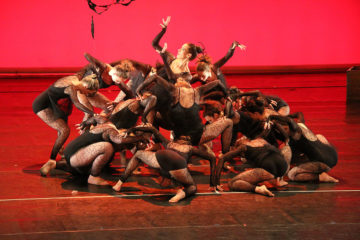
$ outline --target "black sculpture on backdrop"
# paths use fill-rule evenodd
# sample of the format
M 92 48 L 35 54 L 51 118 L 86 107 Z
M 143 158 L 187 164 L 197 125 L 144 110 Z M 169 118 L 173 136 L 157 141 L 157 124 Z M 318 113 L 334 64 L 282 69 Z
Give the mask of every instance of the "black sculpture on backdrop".
M 99 15 L 106 11 L 113 5 L 120 4 L 124 6 L 129 6 L 134 0 L 117 0 L 111 3 L 107 4 L 97 4 L 92 1 L 94 0 L 87 0 L 89 7 L 92 10 Z M 95 30 L 93 17 L 92 15 L 91 28 L 91 33 L 94 40 L 94 30 Z

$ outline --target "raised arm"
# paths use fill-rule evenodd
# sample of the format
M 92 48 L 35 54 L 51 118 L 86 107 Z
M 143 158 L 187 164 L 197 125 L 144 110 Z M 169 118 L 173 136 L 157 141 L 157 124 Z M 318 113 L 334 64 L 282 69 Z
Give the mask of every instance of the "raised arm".
M 214 64 L 214 68 L 218 69 L 219 68 L 223 66 L 233 55 L 236 47 L 238 47 L 242 49 L 240 50 L 245 50 L 246 48 L 246 46 L 238 43 L 237 41 L 234 41 L 228 51 L 224 57 L 219 60 Z
M 163 50 L 159 52 L 161 57 L 162 57 L 164 63 L 164 67 L 166 71 L 168 78 L 174 82 L 176 82 L 177 78 L 175 74 L 173 72 L 170 67 L 169 61 L 169 57 L 168 54 L 165 53 L 164 49 Z M 165 44 L 164 46 L 165 50 L 167 46 L 165 42 Z
M 87 60 L 88 61 L 92 64 L 96 66 L 97 68 L 98 66 L 101 70 L 105 70 L 107 67 L 106 63 L 103 62 L 90 55 L 89 53 L 85 53 L 84 55 Z
M 82 104 L 80 102 L 77 95 L 77 89 L 76 87 L 71 85 L 72 86 L 67 87 L 64 92 L 68 95 L 69 95 L 71 100 L 75 106 L 75 107 L 84 112 L 89 114 L 91 116 L 95 115 L 94 114 L 93 110 L 88 108 Z
M 162 28 L 161 32 L 158 34 L 156 36 L 153 40 L 152 43 L 153 48 L 156 50 L 161 51 L 163 49 L 159 44 L 159 43 L 161 39 L 165 33 L 167 29 L 167 27 L 170 21 L 171 17 L 169 15 L 166 20 L 162 19 L 162 24 L 160 24 Z

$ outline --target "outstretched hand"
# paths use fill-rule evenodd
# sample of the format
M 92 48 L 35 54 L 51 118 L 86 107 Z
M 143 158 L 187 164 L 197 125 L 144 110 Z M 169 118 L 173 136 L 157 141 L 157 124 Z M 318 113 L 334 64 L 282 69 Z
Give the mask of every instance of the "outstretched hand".
M 232 49 L 236 49 L 234 48 L 238 47 L 242 50 L 245 51 L 246 50 L 246 46 L 242 44 L 241 44 L 237 41 L 235 40 L 232 45 Z
M 171 17 L 172 16 L 168 16 L 166 20 L 162 19 L 162 23 L 159 25 L 163 28 L 166 28 L 168 25 L 170 21 Z

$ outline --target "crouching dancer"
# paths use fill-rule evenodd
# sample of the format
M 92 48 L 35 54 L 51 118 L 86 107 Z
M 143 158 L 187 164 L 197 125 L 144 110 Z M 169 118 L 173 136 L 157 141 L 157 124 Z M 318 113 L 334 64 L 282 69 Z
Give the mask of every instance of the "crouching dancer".
M 184 187 L 178 191 L 176 195 L 169 200 L 169 202 L 177 202 L 196 193 L 197 189 L 196 185 L 187 167 L 188 161 L 192 155 L 196 155 L 210 161 L 211 174 L 210 175 L 210 185 L 213 185 L 214 180 L 215 166 L 216 158 L 212 155 L 196 148 L 191 145 L 190 137 L 186 136 L 182 136 L 174 141 L 169 141 L 153 127 L 138 127 L 134 130 L 147 131 L 151 131 L 162 143 L 166 149 L 155 152 L 143 150 L 138 150 L 129 162 L 124 173 L 120 177 L 120 179 L 113 188 L 116 191 L 120 191 L 122 185 L 128 178 L 131 174 L 138 166 L 142 162 L 155 169 L 159 169 L 162 176 L 173 179 Z
M 259 184 L 265 181 L 270 181 L 283 176 L 287 172 L 288 165 L 282 154 L 278 149 L 261 138 L 258 138 L 253 140 L 245 139 L 238 140 L 236 149 L 225 154 L 219 158 L 219 162 L 216 168 L 216 182 L 221 191 L 220 180 L 221 172 L 224 162 L 228 161 L 237 156 L 240 156 L 246 158 L 246 164 L 249 166 L 250 170 L 246 170 L 240 173 L 229 181 L 228 185 L 231 191 L 242 191 L 253 192 L 267 196 L 273 197 L 275 195 L 270 191 L 269 191 L 265 185 L 257 186 Z
M 320 134 L 315 135 L 304 123 L 298 123 L 289 118 L 281 116 L 270 116 L 270 118 L 279 121 L 287 122 L 289 127 L 289 132 L 290 140 L 289 144 L 293 152 L 292 162 L 295 166 L 288 173 L 289 180 L 304 182 L 309 181 L 330 182 L 335 183 L 339 181 L 331 176 L 327 173 L 329 171 L 337 164 L 338 158 L 337 152 L 334 146 L 330 144 L 324 136 Z
M 100 124 L 76 138 L 76 139 L 70 142 L 66 147 L 64 153 L 67 164 L 77 172 L 84 175 L 89 174 L 88 183 L 98 185 L 109 185 L 106 181 L 99 176 L 103 168 L 112 158 L 114 152 L 123 150 L 129 144 L 146 141 L 143 136 L 127 136 L 126 131 L 117 130 L 115 126 L 111 122 L 106 123 Z

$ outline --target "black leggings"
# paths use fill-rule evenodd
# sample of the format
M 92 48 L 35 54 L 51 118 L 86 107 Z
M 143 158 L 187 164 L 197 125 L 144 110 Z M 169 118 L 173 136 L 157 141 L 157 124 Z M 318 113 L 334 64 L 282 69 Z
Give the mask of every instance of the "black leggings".
M 156 152 L 156 157 L 158 162 L 160 166 L 163 171 L 169 171 L 187 168 L 187 163 L 186 159 L 176 152 L 171 150 L 160 150 Z
M 280 154 L 276 153 L 272 153 L 263 158 L 265 159 L 263 159 L 259 164 L 256 164 L 256 167 L 265 169 L 267 171 L 272 174 L 276 177 L 280 177 L 284 175 L 286 173 L 288 166 L 287 162 L 285 160 Z

